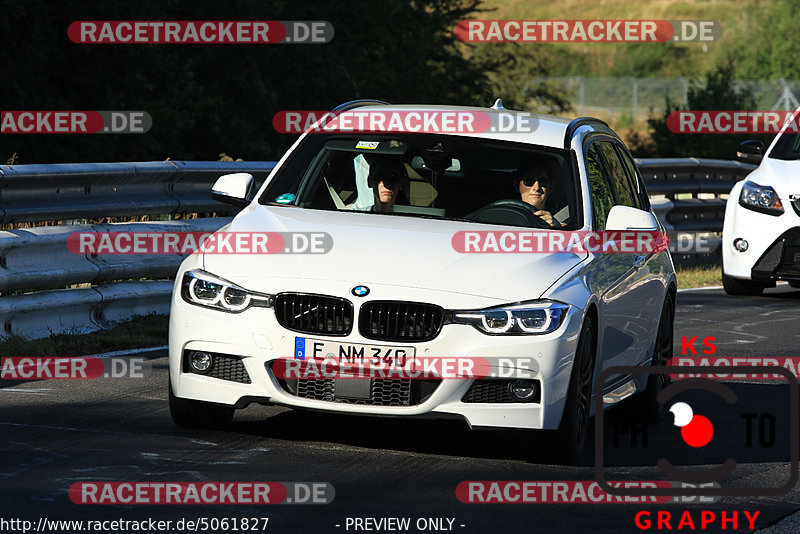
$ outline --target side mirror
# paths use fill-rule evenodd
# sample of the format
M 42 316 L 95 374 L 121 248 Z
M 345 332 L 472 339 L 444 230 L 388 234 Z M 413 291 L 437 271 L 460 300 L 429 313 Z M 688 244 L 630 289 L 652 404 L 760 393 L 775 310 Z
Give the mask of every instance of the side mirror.
M 763 142 L 759 140 L 748 140 L 740 143 L 737 153 L 737 157 L 743 160 L 755 163 L 759 163 L 762 161 L 765 151 L 765 147 Z
M 650 212 L 626 206 L 617 205 L 612 208 L 609 213 L 606 224 L 606 230 L 611 231 L 632 231 L 636 230 L 643 231 L 654 231 L 658 230 L 658 223 L 656 217 Z
M 254 182 L 253 176 L 248 173 L 234 173 L 221 176 L 212 187 L 211 196 L 214 200 L 236 206 L 242 208 L 248 206 L 252 199 Z

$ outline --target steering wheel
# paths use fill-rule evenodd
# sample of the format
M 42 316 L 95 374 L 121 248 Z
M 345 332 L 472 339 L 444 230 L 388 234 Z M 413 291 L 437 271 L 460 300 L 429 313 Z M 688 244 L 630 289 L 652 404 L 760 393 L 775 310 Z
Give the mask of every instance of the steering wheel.
M 552 229 L 553 227 L 536 214 L 539 210 L 533 206 L 520 200 L 514 199 L 501 199 L 493 202 L 475 211 L 464 217 L 466 219 L 478 222 L 505 225 L 520 226 L 547 229 Z

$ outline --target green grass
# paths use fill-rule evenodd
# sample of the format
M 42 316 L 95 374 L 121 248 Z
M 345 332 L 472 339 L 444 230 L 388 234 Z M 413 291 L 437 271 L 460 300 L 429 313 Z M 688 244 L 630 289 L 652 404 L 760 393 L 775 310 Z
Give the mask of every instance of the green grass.
M 702 287 L 717 286 L 722 285 L 721 274 L 721 265 L 712 263 L 692 266 L 676 266 L 676 271 L 679 289 Z
M 73 333 L 52 335 L 46 338 L 32 340 L 19 336 L 9 336 L 0 341 L 0 357 L 24 356 L 39 356 L 62 357 L 87 355 L 126 349 L 143 348 L 166 345 L 168 341 L 168 317 L 164 316 L 149 315 L 135 318 L 112 329 L 98 331 L 87 334 Z

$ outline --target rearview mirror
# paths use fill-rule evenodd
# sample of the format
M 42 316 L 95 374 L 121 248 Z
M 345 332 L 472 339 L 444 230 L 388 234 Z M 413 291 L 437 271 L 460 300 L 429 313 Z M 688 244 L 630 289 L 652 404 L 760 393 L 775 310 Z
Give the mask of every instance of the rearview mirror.
M 418 171 L 421 170 L 437 170 L 430 167 L 432 166 L 427 165 L 424 159 L 420 156 L 414 156 L 411 161 L 410 164 L 413 169 Z M 461 172 L 461 160 L 452 158 L 449 161 L 449 166 L 443 169 L 445 173 L 446 172 Z
M 252 199 L 254 182 L 252 174 L 246 173 L 234 173 L 221 176 L 212 187 L 211 196 L 214 200 L 236 206 L 242 208 L 246 207 Z
M 765 147 L 763 142 L 759 140 L 748 140 L 740 143 L 737 153 L 737 157 L 743 160 L 755 163 L 761 163 L 765 151 Z

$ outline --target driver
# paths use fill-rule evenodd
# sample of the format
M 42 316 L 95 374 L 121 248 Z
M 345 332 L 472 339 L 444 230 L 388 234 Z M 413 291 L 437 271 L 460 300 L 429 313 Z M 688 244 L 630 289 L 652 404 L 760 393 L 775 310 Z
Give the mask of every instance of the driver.
M 521 167 L 518 173 L 517 182 L 517 187 L 522 201 L 533 206 L 537 210 L 535 214 L 546 222 L 551 226 L 563 225 L 553 218 L 551 212 L 545 209 L 546 203 L 553 191 L 553 180 L 547 169 L 541 162 L 533 161 Z

